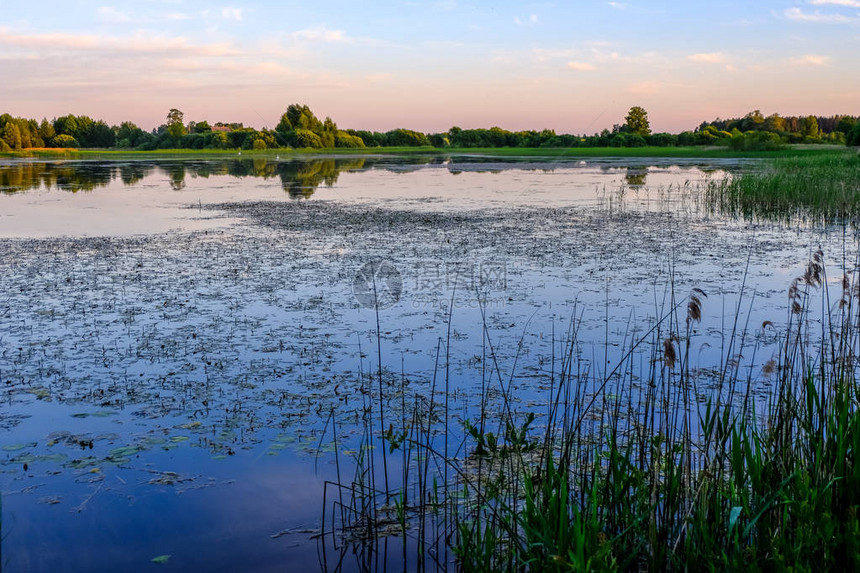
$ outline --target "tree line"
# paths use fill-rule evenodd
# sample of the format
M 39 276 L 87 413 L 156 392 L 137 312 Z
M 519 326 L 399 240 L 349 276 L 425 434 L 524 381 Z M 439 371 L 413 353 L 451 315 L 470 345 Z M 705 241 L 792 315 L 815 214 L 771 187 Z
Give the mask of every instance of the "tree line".
M 720 145 L 742 150 L 774 149 L 788 143 L 824 143 L 860 145 L 860 117 L 844 115 L 824 117 L 812 116 L 798 117 L 773 114 L 766 117 L 757 109 L 740 118 L 705 121 L 697 129 L 678 133 L 652 133 L 646 110 L 639 106 L 632 107 L 622 123 L 592 135 L 559 134 L 549 129 L 512 132 L 498 127 L 486 129 L 465 129 L 455 126 L 442 133 L 427 133 L 401 128 L 383 132 L 347 129 L 341 130 L 329 116 L 320 121 L 307 105 L 291 104 L 274 128 L 258 130 L 238 123 L 185 122 L 183 111 L 170 109 L 163 124 L 148 132 L 129 121 L 116 126 L 85 116 L 66 115 L 49 121 L 0 115 L 0 152 L 37 148 L 94 148 L 139 150 L 176 149 L 217 149 L 258 150 L 288 148 L 311 148 L 316 149 L 382 147 L 492 148 L 509 147 L 538 148 L 679 146 Z

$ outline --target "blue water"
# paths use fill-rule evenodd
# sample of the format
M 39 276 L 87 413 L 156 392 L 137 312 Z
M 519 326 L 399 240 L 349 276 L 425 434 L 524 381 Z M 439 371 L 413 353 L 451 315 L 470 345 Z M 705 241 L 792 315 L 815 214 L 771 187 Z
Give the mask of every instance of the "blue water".
M 322 565 L 324 482 L 350 479 L 361 445 L 363 411 L 380 407 L 365 375 L 379 369 L 377 340 L 382 348 L 386 418 L 396 424 L 417 395 L 441 397 L 440 359 L 450 359 L 451 443 L 463 435 L 461 422 L 475 413 L 481 386 L 510 380 L 520 408 L 542 413 L 571 320 L 579 325 L 578 357 L 593 381 L 613 371 L 630 345 L 673 306 L 696 287 L 708 294 L 691 343 L 704 394 L 725 353 L 726 337 L 741 302 L 743 323 L 756 352 L 738 360 L 765 388 L 761 365 L 777 348 L 761 322 L 786 323 L 787 287 L 819 245 L 826 255 L 833 289 L 856 259 L 856 245 L 840 228 L 741 220 L 706 207 L 701 186 L 752 167 L 750 163 L 656 160 L 504 161 L 462 158 L 426 161 L 381 157 L 296 162 L 277 159 L 120 162 L 4 162 L 0 167 L 0 482 L 2 490 L 2 563 L 4 571 L 234 570 L 333 570 L 331 546 Z M 362 301 L 361 267 L 382 261 L 394 269 L 377 284 L 391 290 L 391 305 L 378 313 Z M 392 538 L 390 554 L 370 556 L 375 568 L 402 568 L 399 540 Z M 644 344 L 639 361 L 647 365 L 652 348 Z M 343 569 L 357 569 L 356 558 L 347 557 Z M 390 460 L 392 476 L 400 468 L 396 453 Z M 170 554 L 162 566 L 150 560 Z

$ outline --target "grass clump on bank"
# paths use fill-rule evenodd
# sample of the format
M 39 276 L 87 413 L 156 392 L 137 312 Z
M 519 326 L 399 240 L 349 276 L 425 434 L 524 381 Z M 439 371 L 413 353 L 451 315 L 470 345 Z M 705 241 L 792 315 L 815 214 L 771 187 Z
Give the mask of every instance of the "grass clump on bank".
M 623 360 L 611 372 L 597 377 L 580 357 L 576 320 L 558 346 L 564 350 L 552 359 L 549 396 L 544 413 L 533 407 L 518 412 L 511 388 L 513 377 L 499 371 L 489 334 L 479 415 L 466 421 L 461 440 L 446 404 L 431 397 L 403 410 L 403 419 L 383 420 L 384 411 L 367 406 L 365 452 L 381 439 L 387 454 L 402 457 L 402 475 L 394 477 L 371 454 L 361 456 L 353 481 L 333 484 L 337 499 L 330 514 L 332 536 L 343 557 L 350 550 L 363 559 L 377 555 L 380 541 L 394 535 L 403 539 L 404 562 L 423 570 L 497 571 L 703 570 L 857 570 L 860 566 L 860 381 L 857 376 L 860 318 L 860 277 L 844 275 L 838 300 L 831 300 L 820 250 L 789 288 L 790 315 L 784 333 L 778 336 L 766 321 L 756 332 L 778 338 L 778 355 L 757 366 L 759 374 L 743 374 L 738 355 L 756 355 L 759 343 L 749 344 L 739 315 L 726 338 L 725 357 L 710 379 L 711 389 L 705 391 L 692 363 L 691 340 L 708 298 L 698 289 L 671 304 L 644 336 L 628 341 Z M 378 381 L 378 399 L 385 400 L 381 371 L 368 376 L 368 395 Z M 648 362 L 634 357 L 639 348 L 650 348 Z M 765 397 L 755 389 L 760 382 L 769 389 Z M 447 364 L 447 350 L 439 352 L 439 364 Z M 820 300 L 824 314 L 812 318 Z M 362 570 L 374 570 L 371 561 L 361 563 Z M 820 328 L 820 336 L 811 344 L 811 334 Z M 494 411 L 492 394 L 502 401 Z
M 734 213 L 749 217 L 759 217 L 783 220 L 799 217 L 825 221 L 853 221 L 860 215 L 860 154 L 847 152 L 808 156 L 784 157 L 774 159 L 767 169 L 713 182 L 707 191 L 708 198 L 712 205 L 727 213 Z

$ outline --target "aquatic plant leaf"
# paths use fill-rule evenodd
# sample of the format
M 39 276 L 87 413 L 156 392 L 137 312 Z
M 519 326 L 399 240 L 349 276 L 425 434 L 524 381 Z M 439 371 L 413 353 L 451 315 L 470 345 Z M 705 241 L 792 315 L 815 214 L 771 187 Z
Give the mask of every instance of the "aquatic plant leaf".
M 164 564 L 168 562 L 172 555 L 171 554 L 167 554 L 165 555 L 161 555 L 156 557 L 151 560 L 153 563 Z
M 127 447 L 122 447 L 114 449 L 110 453 L 111 456 L 126 456 L 133 455 L 139 452 L 141 450 L 134 446 L 125 446 Z
M 35 447 L 38 444 L 35 442 L 31 442 L 29 443 L 4 445 L 2 448 L 3 451 L 18 451 L 29 448 Z
M 729 530 L 732 531 L 735 527 L 740 516 L 742 510 L 742 506 L 733 506 L 730 512 L 729 523 Z

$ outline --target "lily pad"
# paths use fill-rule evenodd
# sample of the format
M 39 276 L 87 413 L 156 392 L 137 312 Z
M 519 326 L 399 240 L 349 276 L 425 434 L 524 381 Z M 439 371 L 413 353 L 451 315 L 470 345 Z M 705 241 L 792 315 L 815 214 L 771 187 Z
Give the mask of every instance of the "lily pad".
M 161 555 L 156 557 L 151 560 L 154 563 L 162 564 L 166 564 L 168 562 L 172 555 L 171 554 L 167 554 L 165 555 Z
M 91 414 L 91 416 L 96 417 L 108 417 L 112 416 L 117 415 L 117 411 L 107 410 L 101 410 Z
M 25 449 L 31 448 L 36 446 L 38 444 L 35 442 L 29 442 L 31 443 L 16 444 L 4 445 L 2 448 L 3 451 L 19 451 Z

